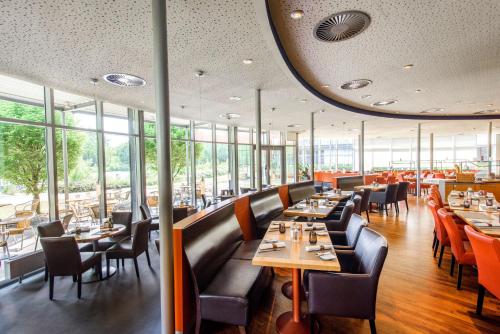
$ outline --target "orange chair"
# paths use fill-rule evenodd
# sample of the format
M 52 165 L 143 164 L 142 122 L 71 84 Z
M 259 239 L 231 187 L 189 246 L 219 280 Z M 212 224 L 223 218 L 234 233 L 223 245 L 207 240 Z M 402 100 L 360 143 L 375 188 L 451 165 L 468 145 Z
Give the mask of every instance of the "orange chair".
M 461 290 L 462 271 L 464 265 L 476 266 L 476 261 L 474 253 L 469 241 L 464 241 L 461 233 L 451 215 L 446 209 L 442 208 L 438 210 L 438 215 L 441 220 L 442 221 L 448 235 L 452 251 L 452 257 L 450 274 L 452 277 L 455 265 L 455 259 L 458 264 L 459 269 L 457 283 L 457 290 Z
M 443 173 L 434 173 L 434 178 L 437 179 L 445 179 L 445 174 Z
M 389 175 L 387 178 L 387 184 L 395 184 L 396 182 L 396 177 L 392 175 Z
M 485 289 L 498 298 L 500 298 L 500 240 L 492 237 L 487 236 L 474 230 L 471 226 L 466 226 L 465 231 L 468 236 L 477 261 L 478 273 L 478 280 L 479 286 L 476 310 L 476 314 L 481 315 L 485 291 Z

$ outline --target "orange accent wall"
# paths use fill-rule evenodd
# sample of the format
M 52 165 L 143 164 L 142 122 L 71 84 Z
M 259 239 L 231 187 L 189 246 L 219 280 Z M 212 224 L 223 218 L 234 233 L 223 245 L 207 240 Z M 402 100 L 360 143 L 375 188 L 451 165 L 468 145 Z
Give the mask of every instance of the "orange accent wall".
M 243 234 L 244 240 L 251 240 L 255 238 L 254 234 L 254 230 L 252 225 L 250 209 L 250 199 L 248 195 L 243 197 L 239 198 L 234 201 L 234 211 L 239 223 Z
M 183 280 L 183 257 L 182 234 L 182 230 L 173 230 L 173 244 L 174 286 L 174 298 L 175 320 L 175 330 L 183 333 L 184 327 L 184 321 L 183 323 L 184 315 L 184 295 L 183 290 L 185 286 Z
M 278 190 L 280 198 L 284 207 L 284 209 L 286 209 L 288 208 L 289 200 L 288 185 L 281 185 Z

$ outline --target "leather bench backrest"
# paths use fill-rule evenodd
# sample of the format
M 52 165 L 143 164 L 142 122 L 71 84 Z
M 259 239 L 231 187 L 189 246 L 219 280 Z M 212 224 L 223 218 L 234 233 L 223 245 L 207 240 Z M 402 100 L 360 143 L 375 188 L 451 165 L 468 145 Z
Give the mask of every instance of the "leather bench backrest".
M 303 200 L 308 196 L 312 196 L 315 192 L 314 183 L 313 181 L 305 181 L 307 182 L 302 182 L 294 184 L 290 184 L 289 187 L 289 197 L 292 204 L 295 204 Z
M 347 176 L 343 177 L 339 177 L 337 180 L 337 188 L 339 188 L 345 191 L 349 191 L 354 190 L 355 185 L 356 186 L 360 186 L 364 184 L 363 177 L 364 176 Z
M 284 209 L 282 202 L 279 196 L 278 188 L 272 188 L 255 194 L 251 195 L 250 200 L 250 206 L 252 214 L 252 218 L 257 226 L 261 222 L 266 222 L 282 213 Z
M 357 265 L 357 268 L 353 268 L 355 273 L 363 274 L 367 274 L 371 276 L 378 276 L 380 272 L 387 253 L 388 248 L 387 241 L 385 237 L 369 228 L 365 227 L 362 230 L 355 248 L 355 253 Z
M 190 264 L 199 292 L 203 291 L 213 278 L 217 272 L 241 243 L 243 239 L 242 231 L 234 213 L 234 204 L 231 204 L 210 214 L 186 228 L 183 232 L 183 241 L 185 253 Z
M 363 217 L 358 214 L 353 213 L 350 218 L 349 222 L 347 226 L 346 233 L 347 245 L 355 245 L 356 243 L 362 228 L 367 226 L 367 222 L 366 221 Z

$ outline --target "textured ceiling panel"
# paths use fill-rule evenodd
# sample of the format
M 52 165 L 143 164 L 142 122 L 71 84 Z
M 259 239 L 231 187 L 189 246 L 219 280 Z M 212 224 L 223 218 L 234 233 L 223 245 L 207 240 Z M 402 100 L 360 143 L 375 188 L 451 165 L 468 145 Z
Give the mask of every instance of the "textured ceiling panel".
M 303 78 L 323 94 L 350 105 L 379 111 L 418 114 L 423 110 L 434 108 L 445 108 L 441 115 L 470 115 L 479 110 L 488 109 L 488 105 L 500 106 L 500 21 L 498 17 L 500 10 L 500 1 L 494 0 L 475 1 L 433 0 L 394 0 L 378 1 L 366 0 L 352 1 L 319 0 L 315 1 L 297 0 L 270 1 L 274 21 L 288 56 Z M 322 20 L 330 15 L 349 10 L 363 11 L 371 17 L 370 26 L 358 36 L 344 41 L 332 43 L 320 41 L 313 36 L 314 27 Z M 362 78 L 370 79 L 374 83 L 363 89 L 347 91 L 339 89 L 344 82 Z M 395 98 L 399 102 L 388 107 L 374 108 L 371 103 Z M 292 20 L 289 13 L 300 8 L 305 14 L 301 20 Z M 411 69 L 402 69 L 407 64 L 415 64 Z M 370 98 L 361 99 L 362 95 L 370 94 Z M 320 87 L 326 84 L 331 87 L 327 88 Z

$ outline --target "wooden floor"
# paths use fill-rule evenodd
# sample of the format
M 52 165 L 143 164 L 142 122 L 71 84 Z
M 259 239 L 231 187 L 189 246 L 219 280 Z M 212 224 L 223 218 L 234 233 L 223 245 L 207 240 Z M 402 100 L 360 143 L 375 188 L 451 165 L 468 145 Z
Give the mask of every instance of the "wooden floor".
M 477 293 L 477 275 L 471 268 L 464 268 L 464 277 L 461 291 L 456 290 L 456 269 L 454 277 L 450 277 L 450 252 L 446 251 L 441 269 L 437 267 L 437 259 L 433 258 L 432 249 L 433 220 L 424 200 L 417 201 L 413 196 L 409 201 L 410 207 L 409 213 L 403 207 L 398 218 L 390 210 L 389 217 L 371 213 L 371 228 L 381 233 L 388 239 L 389 251 L 379 284 L 376 322 L 378 333 L 500 333 L 500 302 L 489 295 L 485 298 L 483 317 L 479 318 L 474 313 Z M 279 270 L 272 288 L 254 318 L 250 327 L 250 333 L 275 333 L 275 320 L 280 314 L 291 309 L 291 302 L 281 294 L 281 284 L 291 279 L 287 270 Z M 321 333 L 370 333 L 368 321 L 330 317 L 320 317 Z M 203 333 L 238 333 L 238 328 L 213 324 L 205 324 Z M 307 305 L 304 301 L 301 309 L 306 310 Z
M 471 269 L 465 268 L 462 291 L 456 291 L 456 277 L 449 277 L 450 253 L 446 252 L 442 268 L 437 268 L 437 260 L 433 258 L 431 249 L 433 225 L 432 218 L 423 201 L 417 202 L 413 197 L 410 201 L 410 212 L 402 209 L 399 217 L 395 217 L 393 212 L 389 212 L 389 217 L 376 214 L 371 215 L 371 227 L 387 237 L 389 244 L 389 253 L 382 274 L 378 292 L 377 315 L 378 333 L 500 333 L 500 302 L 487 295 L 484 307 L 484 315 L 481 319 L 474 315 L 477 288 L 476 275 Z M 137 280 L 131 262 L 127 262 L 125 270 L 121 269 L 119 274 L 104 282 L 83 285 L 83 300 L 76 299 L 76 284 L 69 278 L 56 279 L 55 302 L 48 301 L 48 285 L 43 280 L 43 273 L 27 279 L 22 283 L 0 289 L 0 334 L 88 333 L 151 334 L 160 332 L 159 256 L 151 244 L 152 268 L 147 266 L 144 256 L 139 257 L 141 280 Z M 266 294 L 249 328 L 251 334 L 275 333 L 275 319 L 282 313 L 291 309 L 291 301 L 281 295 L 281 285 L 291 279 L 287 270 L 277 270 L 277 274 L 271 289 Z M 320 317 L 321 333 L 369 333 L 368 321 L 327 317 Z M 203 333 L 239 333 L 237 326 L 203 323 Z M 307 307 L 304 301 L 303 310 Z

